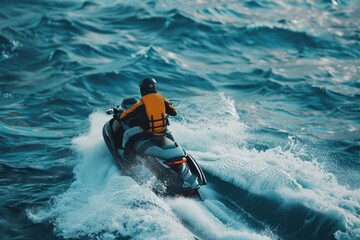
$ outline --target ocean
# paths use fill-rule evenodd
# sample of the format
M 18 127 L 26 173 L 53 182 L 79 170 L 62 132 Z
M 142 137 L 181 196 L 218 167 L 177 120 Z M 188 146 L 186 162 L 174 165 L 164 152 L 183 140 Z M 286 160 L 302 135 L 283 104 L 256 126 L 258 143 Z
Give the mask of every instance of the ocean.
M 360 240 L 360 2 L 356 0 L 207 0 L 158 0 L 0 0 L 0 240 L 107 239 L 302 239 Z M 110 119 L 103 111 L 119 104 L 124 97 L 140 96 L 138 82 L 149 75 L 158 81 L 159 92 L 168 98 L 180 100 L 177 116 L 171 118 L 169 128 L 177 142 L 197 160 L 207 176 L 208 184 L 200 189 L 205 201 L 176 197 L 162 197 L 155 194 L 149 184 L 140 184 L 119 170 L 102 138 L 102 127 Z

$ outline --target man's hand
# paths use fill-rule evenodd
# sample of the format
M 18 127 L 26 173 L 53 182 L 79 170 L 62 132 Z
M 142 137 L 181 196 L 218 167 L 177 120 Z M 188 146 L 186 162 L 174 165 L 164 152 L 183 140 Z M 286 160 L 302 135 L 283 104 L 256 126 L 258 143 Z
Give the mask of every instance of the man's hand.
M 124 111 L 125 110 L 119 109 L 121 110 L 114 108 L 114 113 L 113 118 L 115 119 L 119 119 L 121 115 Z

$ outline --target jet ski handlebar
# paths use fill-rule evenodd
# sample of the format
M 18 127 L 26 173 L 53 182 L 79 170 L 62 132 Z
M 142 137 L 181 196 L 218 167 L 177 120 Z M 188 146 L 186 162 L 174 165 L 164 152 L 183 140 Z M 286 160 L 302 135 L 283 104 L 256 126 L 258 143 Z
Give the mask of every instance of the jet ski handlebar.
M 123 109 L 119 109 L 119 106 L 118 106 L 115 108 L 116 107 L 108 109 L 104 112 L 108 115 L 111 115 L 120 114 L 124 111 Z

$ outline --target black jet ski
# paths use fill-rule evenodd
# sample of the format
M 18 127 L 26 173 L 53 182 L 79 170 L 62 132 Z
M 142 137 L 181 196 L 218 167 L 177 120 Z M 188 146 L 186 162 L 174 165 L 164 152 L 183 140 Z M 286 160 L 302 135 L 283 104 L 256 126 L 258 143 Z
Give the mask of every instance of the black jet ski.
M 131 176 L 136 180 L 138 177 L 132 170 L 138 165 L 143 165 L 156 177 L 162 187 L 160 189 L 155 187 L 153 189 L 157 194 L 164 195 L 180 196 L 202 198 L 199 191 L 201 185 L 207 184 L 206 178 L 201 168 L 192 156 L 186 153 L 184 149 L 168 135 L 160 136 L 153 136 L 137 140 L 133 145 L 130 156 L 124 157 L 124 148 L 118 144 L 119 138 L 113 130 L 114 124 L 120 124 L 124 131 L 132 127 L 129 122 L 119 122 L 112 117 L 103 127 L 103 137 L 108 148 L 112 154 L 118 166 L 123 174 Z M 116 113 L 126 110 L 132 106 L 137 102 L 137 98 L 127 98 L 123 100 L 121 105 L 106 111 L 107 115 L 113 115 Z M 175 105 L 180 102 L 174 99 L 171 103 Z

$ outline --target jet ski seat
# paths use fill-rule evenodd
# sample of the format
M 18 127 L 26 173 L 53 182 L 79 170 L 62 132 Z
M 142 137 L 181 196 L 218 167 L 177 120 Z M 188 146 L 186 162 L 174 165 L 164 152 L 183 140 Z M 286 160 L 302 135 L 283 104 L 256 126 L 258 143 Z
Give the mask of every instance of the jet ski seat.
M 151 146 L 153 147 L 149 147 L 145 152 L 146 155 L 150 155 L 158 158 L 163 159 L 171 160 L 180 159 L 186 155 L 180 146 L 174 147 L 176 148 L 163 149 L 157 146 Z
M 125 148 L 126 144 L 131 137 L 135 136 L 135 135 L 143 132 L 143 131 L 139 126 L 135 126 L 137 127 L 133 127 L 128 129 L 124 132 L 122 143 L 122 147 Z
M 140 144 L 141 145 L 146 142 L 148 146 L 152 144 L 157 146 L 163 149 L 167 149 L 176 147 L 179 145 L 167 137 L 165 136 L 155 136 L 148 135 L 150 136 L 144 137 L 147 138 L 139 141 L 136 148 L 138 148 Z M 133 137 L 138 134 L 143 133 L 143 131 L 141 127 L 136 126 L 128 129 L 124 132 L 122 143 L 122 147 L 125 148 L 126 144 L 129 140 L 132 136 Z

